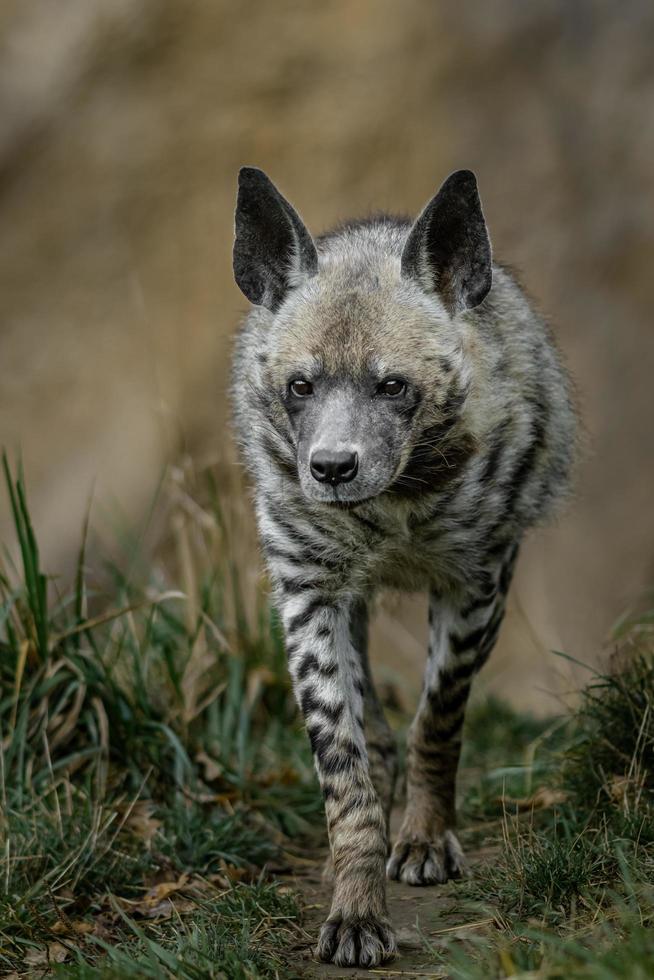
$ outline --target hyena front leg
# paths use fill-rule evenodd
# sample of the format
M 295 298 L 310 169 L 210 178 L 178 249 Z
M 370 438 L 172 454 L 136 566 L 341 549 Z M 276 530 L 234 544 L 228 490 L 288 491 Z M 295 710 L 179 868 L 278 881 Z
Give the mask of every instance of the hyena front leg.
M 454 606 L 433 593 L 430 597 L 429 655 L 421 700 L 409 733 L 407 745 L 407 805 L 401 829 L 387 865 L 388 877 L 413 885 L 430 885 L 463 875 L 466 870 L 465 857 L 455 833 L 455 784 L 461 745 L 461 733 L 466 705 L 474 674 L 487 659 L 495 643 L 504 614 L 505 599 L 515 556 L 514 549 L 504 565 L 496 569 L 478 589 L 470 591 L 464 602 Z
M 350 633 L 352 643 L 359 657 L 364 677 L 364 727 L 370 775 L 384 812 L 388 847 L 390 819 L 398 768 L 396 739 L 386 719 L 383 708 L 375 690 L 368 654 L 368 605 L 363 599 L 353 603 L 350 615 Z M 326 861 L 323 873 L 326 880 L 332 880 L 334 871 L 331 854 Z
M 390 958 L 397 949 L 386 911 L 384 862 L 388 851 L 385 814 L 372 780 L 364 735 L 365 673 L 350 637 L 350 599 L 335 600 L 305 587 L 293 595 L 286 589 L 279 603 L 286 636 L 289 664 L 295 692 L 306 723 L 324 800 L 334 873 L 334 888 L 330 913 L 320 933 L 317 956 L 340 966 L 373 966 Z
M 376 693 L 368 656 L 368 606 L 363 600 L 353 604 L 350 621 L 352 641 L 359 655 L 365 678 L 364 703 L 364 721 L 371 778 L 379 796 L 386 818 L 386 827 L 388 832 L 398 767 L 396 739 L 386 719 L 382 705 Z

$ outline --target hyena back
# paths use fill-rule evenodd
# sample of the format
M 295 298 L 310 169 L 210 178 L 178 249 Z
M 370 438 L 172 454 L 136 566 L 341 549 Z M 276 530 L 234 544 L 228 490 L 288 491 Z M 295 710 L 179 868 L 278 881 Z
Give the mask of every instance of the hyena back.
M 575 446 L 575 419 L 568 382 L 549 332 L 508 271 L 493 263 L 474 175 L 464 170 L 451 175 L 414 223 L 384 215 L 349 224 L 314 240 L 293 208 L 259 169 L 243 168 L 239 178 L 234 255 L 235 280 L 253 305 L 237 341 L 233 381 L 235 420 L 244 457 L 254 484 L 258 529 L 285 634 L 290 673 L 309 736 L 324 798 L 334 876 L 333 905 L 319 937 L 317 956 L 343 966 L 373 966 L 393 955 L 396 947 L 385 904 L 385 875 L 413 885 L 431 885 L 462 874 L 466 865 L 455 831 L 455 783 L 464 713 L 472 679 L 495 645 L 520 540 L 527 528 L 548 515 L 567 488 Z M 373 594 L 386 587 L 429 592 L 429 649 L 423 690 L 407 746 L 407 806 L 400 833 L 389 855 L 388 823 L 396 774 L 396 747 L 373 686 L 367 656 L 367 608 Z

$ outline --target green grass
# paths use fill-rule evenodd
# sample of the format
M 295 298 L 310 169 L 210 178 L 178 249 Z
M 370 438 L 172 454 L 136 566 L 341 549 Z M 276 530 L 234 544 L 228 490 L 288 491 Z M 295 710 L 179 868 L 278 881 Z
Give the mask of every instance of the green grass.
M 502 815 L 506 799 L 526 798 L 536 789 L 547 771 L 552 750 L 564 741 L 567 718 L 537 718 L 517 712 L 509 705 L 493 695 L 472 704 L 467 712 L 462 750 L 461 767 L 465 774 L 465 792 L 460 804 L 463 820 L 474 825 Z
M 654 957 L 654 638 L 651 614 L 632 620 L 605 672 L 593 672 L 576 710 L 568 717 L 543 721 L 524 718 L 492 699 L 473 708 L 467 723 L 466 761 L 477 763 L 472 778 L 467 778 L 463 807 L 477 840 L 492 840 L 500 817 L 503 842 L 500 851 L 478 869 L 473 880 L 456 888 L 461 920 L 483 926 L 430 949 L 434 962 L 458 980 L 488 980 L 512 976 L 548 980 L 638 980 L 652 976 Z M 487 835 L 483 829 L 495 814 Z
M 197 903 L 192 917 L 180 918 L 174 925 L 162 930 L 146 930 L 132 919 L 124 916 L 124 926 L 132 935 L 132 941 L 116 945 L 97 940 L 106 955 L 97 965 L 89 964 L 88 957 L 78 953 L 75 960 L 54 973 L 77 980 L 103 980 L 128 977 L 159 979 L 165 977 L 193 980 L 197 978 L 241 978 L 293 976 L 282 954 L 289 940 L 294 941 L 298 911 L 295 899 L 272 885 L 259 882 L 251 885 L 238 885 L 225 894 Z
M 293 949 L 306 945 L 298 899 L 274 875 L 300 855 L 323 816 L 307 743 L 290 692 L 280 631 L 262 591 L 244 588 L 234 557 L 234 538 L 210 475 L 179 474 L 162 485 L 155 511 L 171 531 L 153 556 L 138 540 L 122 539 L 123 555 L 99 572 L 89 572 L 87 515 L 71 589 L 66 590 L 42 568 L 22 474 L 2 461 L 18 550 L 0 561 L 0 973 L 41 976 L 46 970 L 70 978 L 245 978 L 294 976 Z M 618 649 L 605 672 L 593 673 L 574 714 L 543 720 L 524 716 L 494 698 L 472 705 L 465 728 L 461 803 L 464 844 L 491 846 L 491 856 L 468 882 L 451 886 L 456 920 L 474 927 L 427 948 L 436 972 L 461 980 L 484 980 L 511 976 L 547 980 L 640 980 L 651 976 L 654 951 L 654 615 L 649 612 L 621 623 Z
M 31 965 L 42 968 L 52 948 L 65 958 L 65 976 L 249 977 L 290 975 L 279 953 L 299 924 L 296 903 L 267 879 L 267 867 L 287 863 L 289 849 L 321 819 L 322 807 L 305 738 L 300 729 L 288 683 L 280 631 L 261 594 L 246 617 L 224 518 L 211 483 L 183 486 L 184 506 L 194 508 L 193 523 L 173 505 L 181 496 L 178 482 L 167 505 L 176 528 L 176 547 L 166 561 L 154 561 L 148 578 L 140 572 L 144 563 L 131 543 L 127 574 L 115 563 L 92 582 L 87 571 L 87 519 L 72 589 L 63 595 L 42 570 L 22 473 L 14 473 L 3 455 L 3 469 L 19 547 L 15 561 L 6 550 L 0 576 L 0 974 Z M 179 881 L 183 875 L 184 887 L 173 892 L 162 921 L 149 920 L 146 895 L 158 883 Z

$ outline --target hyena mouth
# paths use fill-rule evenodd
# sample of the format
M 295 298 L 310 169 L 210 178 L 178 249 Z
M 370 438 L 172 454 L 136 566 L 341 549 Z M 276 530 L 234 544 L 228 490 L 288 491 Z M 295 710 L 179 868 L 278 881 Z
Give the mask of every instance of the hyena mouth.
M 329 506 L 344 510 L 352 510 L 361 505 L 374 500 L 376 495 L 371 495 L 355 500 L 348 501 L 346 500 L 341 500 L 335 499 L 333 502 L 325 501 Z
M 351 510 L 356 508 L 377 498 L 382 491 L 375 493 L 370 493 L 363 496 L 350 499 L 337 496 L 339 495 L 335 488 L 333 496 L 326 496 L 322 498 L 311 498 L 311 502 L 322 504 L 330 508 L 344 510 Z

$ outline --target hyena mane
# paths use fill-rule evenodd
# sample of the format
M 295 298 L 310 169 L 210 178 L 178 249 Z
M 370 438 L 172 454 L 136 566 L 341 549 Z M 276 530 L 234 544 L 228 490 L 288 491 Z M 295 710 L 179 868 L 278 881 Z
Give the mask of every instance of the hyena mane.
M 334 877 L 332 908 L 318 940 L 318 956 L 342 966 L 372 966 L 394 955 L 395 941 L 385 905 L 385 875 L 415 885 L 432 885 L 464 873 L 466 862 L 455 834 L 454 787 L 465 707 L 473 676 L 487 659 L 497 638 L 519 545 L 527 529 L 550 515 L 568 490 L 576 449 L 576 420 L 569 381 L 551 334 L 510 271 L 494 262 L 474 176 L 467 170 L 451 175 L 415 222 L 383 214 L 344 224 L 314 240 L 293 208 L 261 171 L 246 167 L 240 173 L 234 253 L 235 279 L 252 304 L 236 342 L 232 388 L 236 431 L 253 485 L 259 535 L 284 629 L 290 673 L 309 736 L 324 798 Z M 429 644 L 424 687 L 407 744 L 407 808 L 398 837 L 389 853 L 388 823 L 396 774 L 396 744 L 374 689 L 367 656 L 367 612 L 372 597 L 385 586 L 429 593 Z

